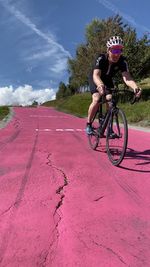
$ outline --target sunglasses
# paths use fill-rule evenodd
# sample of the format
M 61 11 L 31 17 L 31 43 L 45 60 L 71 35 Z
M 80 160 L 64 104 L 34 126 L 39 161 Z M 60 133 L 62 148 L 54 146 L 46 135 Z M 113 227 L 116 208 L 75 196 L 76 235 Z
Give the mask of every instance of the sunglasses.
M 121 54 L 123 50 L 121 49 L 110 49 L 110 52 L 113 54 Z

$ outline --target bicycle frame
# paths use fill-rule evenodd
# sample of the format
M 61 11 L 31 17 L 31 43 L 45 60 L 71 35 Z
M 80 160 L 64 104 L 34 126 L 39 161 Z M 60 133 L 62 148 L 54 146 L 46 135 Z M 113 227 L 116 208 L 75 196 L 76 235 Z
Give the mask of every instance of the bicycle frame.
M 112 97 L 112 100 L 108 101 L 103 102 L 105 101 L 100 102 L 99 113 L 98 118 L 99 116 L 99 134 L 102 134 L 103 135 L 105 131 L 108 124 L 108 122 L 111 116 L 114 111 L 114 110 L 118 109 L 116 105 L 116 103 Z M 104 121 L 101 123 L 100 124 L 100 119 L 101 119 L 103 114 L 102 111 L 102 105 L 107 102 L 110 103 L 110 107 L 109 108 L 105 113 L 104 117 Z
M 106 128 L 110 117 L 111 115 L 111 109 L 110 109 L 106 112 L 104 120 L 102 123 L 102 124 L 99 125 L 99 134 L 104 134 Z

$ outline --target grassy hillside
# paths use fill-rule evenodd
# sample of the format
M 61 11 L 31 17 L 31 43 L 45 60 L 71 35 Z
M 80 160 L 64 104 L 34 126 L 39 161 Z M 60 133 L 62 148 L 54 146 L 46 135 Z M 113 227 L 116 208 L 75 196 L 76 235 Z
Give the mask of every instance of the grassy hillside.
M 89 105 L 91 101 L 91 94 L 89 93 L 82 93 L 84 94 L 79 94 L 71 96 L 61 100 L 55 100 L 44 103 L 44 106 L 51 107 L 55 107 L 56 109 L 64 112 L 73 114 L 80 117 L 87 117 L 87 112 Z M 125 103 L 123 104 L 119 103 L 119 105 L 125 112 L 129 123 L 136 124 L 143 126 L 145 126 L 150 127 L 150 100 L 146 101 L 141 101 L 132 105 L 129 103 Z
M 8 115 L 9 111 L 9 108 L 7 106 L 4 106 L 0 107 L 0 120 L 1 120 Z
M 65 99 L 49 101 L 43 104 L 45 106 L 50 107 L 48 106 L 54 107 L 61 111 L 65 111 L 63 112 L 74 114 L 78 116 L 83 117 L 87 115 L 87 111 L 88 105 L 89 105 L 91 100 L 91 96 L 90 93 L 85 93 L 81 94 L 77 94 L 69 97 L 63 98 Z

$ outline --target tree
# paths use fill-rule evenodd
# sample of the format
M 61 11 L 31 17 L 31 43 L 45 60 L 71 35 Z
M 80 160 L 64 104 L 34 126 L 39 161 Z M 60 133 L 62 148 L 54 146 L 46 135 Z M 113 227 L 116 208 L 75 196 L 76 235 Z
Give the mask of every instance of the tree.
M 62 82 L 60 82 L 59 87 L 59 89 L 57 93 L 56 94 L 56 99 L 59 99 L 65 97 L 66 89 L 67 89 L 65 84 Z
M 76 83 L 76 91 L 78 91 L 78 88 L 88 84 L 88 76 L 92 67 L 92 65 L 97 54 L 102 53 L 106 51 L 106 42 L 110 36 L 116 35 L 120 35 L 123 39 L 125 44 L 125 48 L 124 50 L 126 58 L 127 56 L 130 71 L 135 79 L 140 79 L 148 75 L 150 67 L 150 48 L 149 41 L 147 35 L 145 35 L 140 39 L 138 41 L 137 35 L 135 29 L 131 28 L 128 24 L 124 24 L 121 16 L 117 15 L 104 20 L 101 20 L 97 18 L 92 21 L 86 28 L 85 37 L 86 41 L 85 44 L 81 44 L 77 47 L 75 59 L 68 59 L 68 70 L 70 75 L 69 82 L 70 86 Z M 118 76 L 117 79 L 118 82 L 122 81 L 121 76 Z
M 150 49 L 148 37 L 145 35 L 139 40 L 137 39 L 137 35 L 135 30 L 133 30 L 129 27 L 125 33 L 124 34 L 124 40 L 125 46 L 124 53 L 127 57 L 128 59 L 129 67 L 130 71 L 136 80 L 139 80 L 147 76 L 148 72 L 150 68 Z
M 72 90 L 73 90 L 71 86 L 70 85 L 66 86 L 63 82 L 60 82 L 59 87 L 59 89 L 57 93 L 56 94 L 56 99 L 60 99 L 71 95 L 72 94 Z
M 38 106 L 38 103 L 35 99 L 32 104 L 32 106 Z

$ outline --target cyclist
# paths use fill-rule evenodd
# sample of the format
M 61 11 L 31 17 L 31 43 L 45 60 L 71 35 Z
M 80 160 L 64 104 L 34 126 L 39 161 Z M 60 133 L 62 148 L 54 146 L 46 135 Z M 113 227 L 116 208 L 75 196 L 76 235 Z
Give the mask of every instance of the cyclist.
M 89 83 L 90 89 L 92 96 L 92 102 L 89 107 L 88 112 L 88 116 L 86 128 L 86 133 L 88 134 L 92 134 L 92 126 L 91 122 L 97 110 L 99 104 L 99 100 L 101 96 L 105 93 L 106 93 L 106 98 L 107 100 L 111 100 L 111 94 L 109 89 L 106 88 L 112 88 L 114 87 L 112 78 L 113 78 L 118 71 L 121 71 L 123 80 L 128 87 L 132 88 L 137 97 L 140 97 L 141 93 L 141 88 L 138 88 L 137 84 L 136 83 L 131 76 L 129 72 L 128 65 L 125 58 L 122 54 L 123 50 L 123 43 L 122 39 L 118 36 L 112 36 L 114 37 L 110 37 L 106 44 L 107 48 L 107 53 L 105 54 L 101 54 L 96 58 L 94 66 L 89 76 Z M 137 89 L 139 89 L 138 91 L 137 93 Z M 108 109 L 109 105 L 107 105 Z

